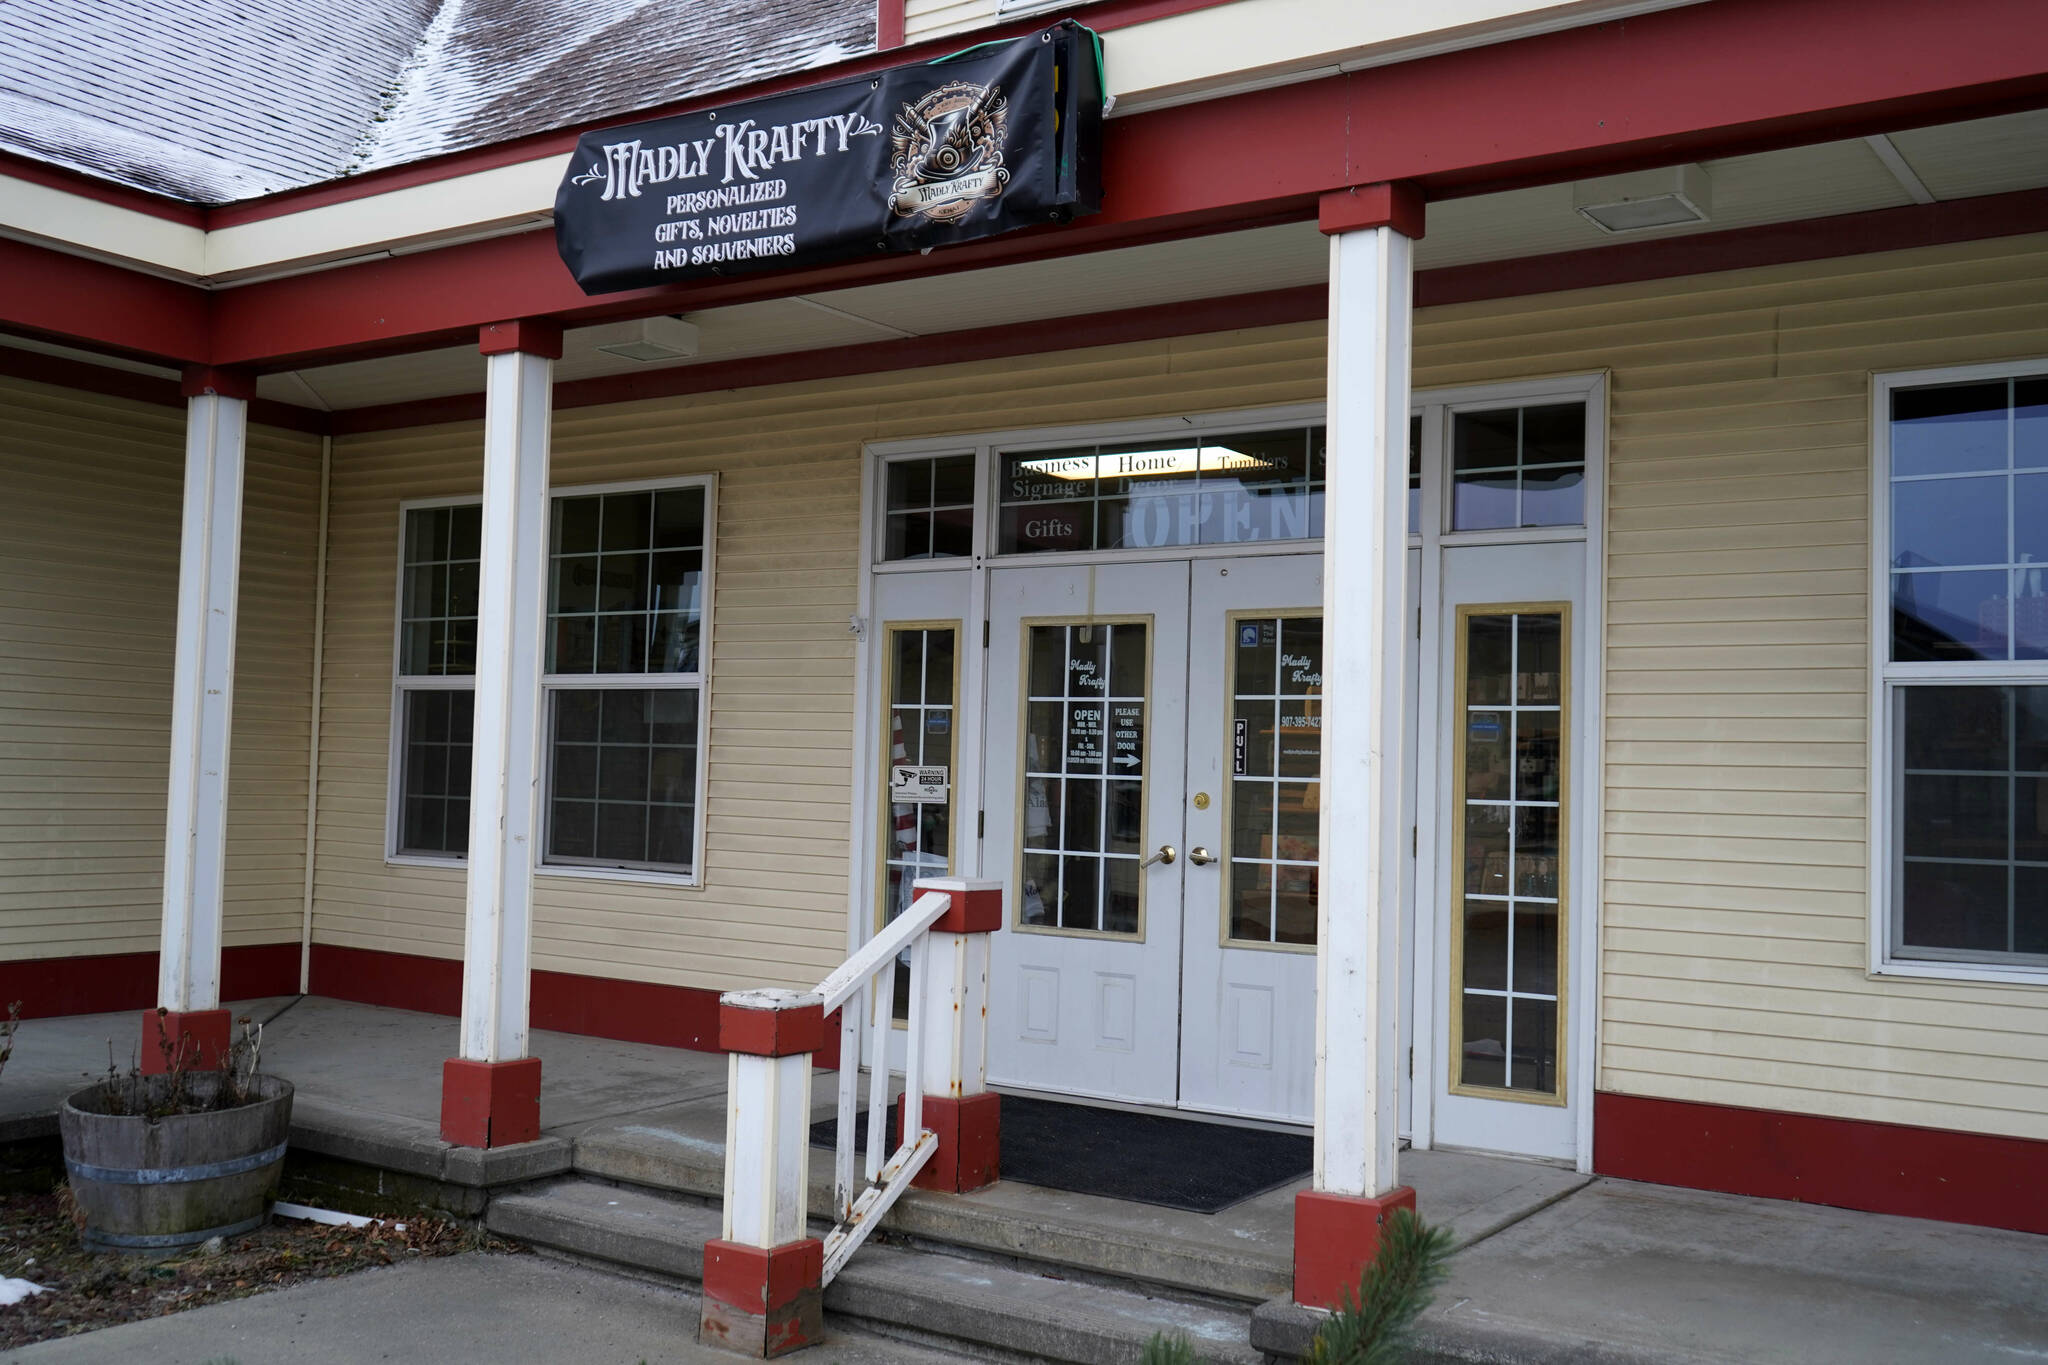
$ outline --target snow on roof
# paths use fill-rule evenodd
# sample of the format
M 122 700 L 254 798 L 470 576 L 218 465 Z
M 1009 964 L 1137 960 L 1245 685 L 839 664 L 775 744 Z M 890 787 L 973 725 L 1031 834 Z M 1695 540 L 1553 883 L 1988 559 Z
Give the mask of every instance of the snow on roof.
M 232 202 L 652 107 L 873 50 L 873 0 L 365 0 L 9 0 L 10 32 L 0 56 L 0 148 L 195 203 Z

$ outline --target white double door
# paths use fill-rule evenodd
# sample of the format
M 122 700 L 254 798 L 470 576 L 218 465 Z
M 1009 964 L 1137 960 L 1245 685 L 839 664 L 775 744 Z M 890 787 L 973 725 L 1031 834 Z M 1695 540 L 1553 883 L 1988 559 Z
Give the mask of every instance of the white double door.
M 989 579 L 983 868 L 1014 888 L 1008 923 L 995 939 L 991 972 L 989 1078 L 1010 1087 L 1292 1121 L 1308 1121 L 1313 1105 L 1315 892 L 1320 757 L 1321 557 L 1308 555 L 994 569 Z

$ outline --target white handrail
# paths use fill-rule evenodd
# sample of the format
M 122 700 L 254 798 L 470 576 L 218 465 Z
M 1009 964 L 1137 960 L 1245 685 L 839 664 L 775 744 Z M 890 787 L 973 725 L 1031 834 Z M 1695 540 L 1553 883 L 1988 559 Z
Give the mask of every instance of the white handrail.
M 948 878 L 916 882 L 912 903 L 810 992 L 770 988 L 722 995 L 721 1034 L 733 1054 L 726 1187 L 726 1237 L 746 1247 L 767 1251 L 802 1236 L 807 1182 L 810 1060 L 823 1043 L 819 1027 L 835 1010 L 840 1014 L 838 1134 L 834 1157 L 834 1227 L 823 1241 L 823 1281 L 829 1282 L 941 1148 L 939 1134 L 925 1127 L 927 1084 L 954 1104 L 985 1094 L 980 1059 L 985 1049 L 987 936 L 1001 924 L 1001 884 Z M 908 958 L 902 1133 L 892 1151 L 887 1145 L 898 962 Z M 867 1156 L 861 1190 L 854 1189 L 864 1022 L 870 1073 L 865 1129 Z M 960 1035 L 969 1028 L 978 1032 L 964 1044 Z M 945 948 L 933 953 L 935 933 Z
M 813 993 L 822 998 L 824 1011 L 828 1014 L 839 1008 L 854 992 L 863 988 L 884 963 L 891 961 L 942 916 L 951 904 L 951 897 L 941 892 L 927 892 L 917 897 L 909 907 L 895 918 L 822 982 Z

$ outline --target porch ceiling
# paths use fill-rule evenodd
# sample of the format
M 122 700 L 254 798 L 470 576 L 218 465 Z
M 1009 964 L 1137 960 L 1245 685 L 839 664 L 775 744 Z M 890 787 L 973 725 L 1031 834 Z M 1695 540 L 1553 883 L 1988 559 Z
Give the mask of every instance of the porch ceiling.
M 687 316 L 699 329 L 699 354 L 686 360 L 645 364 L 598 351 L 593 331 L 570 331 L 556 378 L 566 381 L 876 342 L 1318 284 L 1327 276 L 1327 246 L 1313 223 L 1301 223 L 697 311 Z M 1712 186 L 1712 217 L 1707 223 L 1608 235 L 1574 211 L 1570 182 L 1434 203 L 1416 264 L 1425 269 L 1535 256 L 2048 186 L 2048 110 L 1900 131 L 1888 137 L 1832 142 L 1706 162 Z M 260 396 L 313 407 L 340 410 L 481 391 L 485 367 L 472 346 L 264 375 Z M 82 355 L 11 338 L 5 344 Z M 167 375 L 173 372 L 130 362 L 120 367 Z

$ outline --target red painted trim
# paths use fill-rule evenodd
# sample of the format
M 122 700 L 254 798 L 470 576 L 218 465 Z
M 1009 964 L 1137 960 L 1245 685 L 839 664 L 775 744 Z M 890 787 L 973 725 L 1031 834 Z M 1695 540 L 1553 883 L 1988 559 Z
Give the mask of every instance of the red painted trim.
M 184 368 L 181 379 L 180 392 L 187 399 L 210 395 L 248 400 L 255 397 L 256 377 L 252 371 L 246 369 L 191 365 Z
M 540 1059 L 528 1057 L 493 1063 L 454 1058 L 444 1061 L 441 1124 L 441 1139 L 451 1145 L 479 1148 L 501 1147 L 537 1140 L 540 1135 L 539 1100 L 543 1067 Z
M 1355 1301 L 1364 1270 L 1377 1256 L 1385 1223 L 1396 1209 L 1416 1210 L 1416 1194 L 1411 1187 L 1398 1187 L 1376 1197 L 1351 1196 L 1312 1190 L 1299 1191 L 1295 1203 L 1293 1294 L 1297 1304 L 1334 1310 L 1342 1305 L 1348 1293 Z
M 1435 306 L 2048 231 L 2048 189 L 2007 194 L 1417 272 L 1415 306 Z M 1320 319 L 1327 315 L 1327 292 L 1321 285 L 937 334 L 925 337 L 595 378 L 555 386 L 554 407 L 574 408 L 755 386 L 849 376 Z M 355 434 L 482 418 L 483 396 L 471 394 L 346 410 L 330 415 L 334 434 Z
M 0 375 L 183 410 L 187 402 L 180 380 L 134 372 L 0 345 Z M 320 435 L 331 431 L 331 413 L 268 399 L 251 398 L 249 412 L 251 423 Z
M 885 52 L 904 46 L 906 37 L 906 0 L 876 0 L 876 47 L 878 51 Z
M 203 228 L 207 225 L 207 211 L 203 206 L 100 179 L 81 172 L 31 159 L 0 149 L 0 173 L 52 189 L 167 220 L 185 226 Z
M 2027 191 L 1632 243 L 1417 272 L 1414 304 L 1424 307 L 1833 258 L 2048 231 L 2048 189 Z
M 113 265 L 9 239 L 0 239 L 0 278 L 8 282 L 0 292 L 0 329 L 147 359 L 200 364 L 207 359 L 211 304 L 205 291 Z
M 719 991 L 538 970 L 531 973 L 530 1004 L 533 1028 L 707 1052 L 719 1052 Z M 311 993 L 380 1006 L 454 1016 L 460 1011 L 462 964 L 457 960 L 315 943 L 311 953 Z M 823 1047 L 816 1056 L 818 1066 L 838 1065 L 837 1014 L 827 1022 Z
M 0 961 L 0 1013 L 10 1001 L 21 1001 L 23 1019 L 146 1009 L 157 999 L 158 954 L 152 952 Z M 222 953 L 222 996 L 230 1000 L 297 994 L 299 974 L 299 944 L 295 942 L 231 947 Z
M 1003 928 L 1005 921 L 1002 891 L 999 887 L 961 892 L 948 892 L 950 900 L 949 909 L 931 926 L 935 931 L 959 934 L 996 932 Z
M 771 1312 L 793 1303 L 802 1292 L 822 1288 L 823 1243 L 813 1237 L 768 1248 L 760 1248 L 716 1238 L 706 1244 L 702 1282 L 704 1295 L 722 1303 L 756 1313 Z
M 552 320 L 528 318 L 489 324 L 480 329 L 479 351 L 484 356 L 512 353 L 525 353 L 559 361 L 562 354 L 562 327 Z
M 818 1053 L 824 1044 L 825 1018 L 821 1004 L 815 1003 L 782 1009 L 749 1007 L 721 1002 L 719 1013 L 719 1044 L 722 1050 L 764 1057 L 778 1057 Z
M 1318 226 L 1324 234 L 1334 234 L 1388 226 L 1412 240 L 1420 240 L 1424 234 L 1426 219 L 1426 198 L 1419 187 L 1409 182 L 1378 182 L 1326 193 L 1321 197 L 1318 207 Z
M 1597 1092 L 1594 1113 L 1594 1171 L 1618 1178 L 2048 1234 L 2048 1142 L 2027 1139 Z
M 139 1067 L 142 1075 L 164 1075 L 175 1069 L 208 1070 L 218 1068 L 229 1051 L 232 1028 L 229 1010 L 219 1009 L 180 1012 L 152 1008 L 143 1011 L 138 1036 Z
M 555 385 L 552 403 L 557 410 L 744 387 L 867 374 L 1036 353 L 1075 347 L 1097 346 L 1317 319 L 1327 312 L 1327 289 L 1313 286 L 945 333 L 930 336 L 602 377 Z M 334 434 L 353 434 L 483 418 L 484 400 L 480 393 L 339 411 L 332 415 Z
M 922 1102 L 922 1126 L 937 1137 L 937 1148 L 912 1181 L 915 1187 L 953 1193 L 964 1193 L 996 1183 L 1000 1177 L 1000 1095 L 989 1090 L 957 1099 L 938 1095 L 926 1095 Z M 896 1131 L 901 1132 L 904 1098 L 900 1095 L 895 1102 Z

